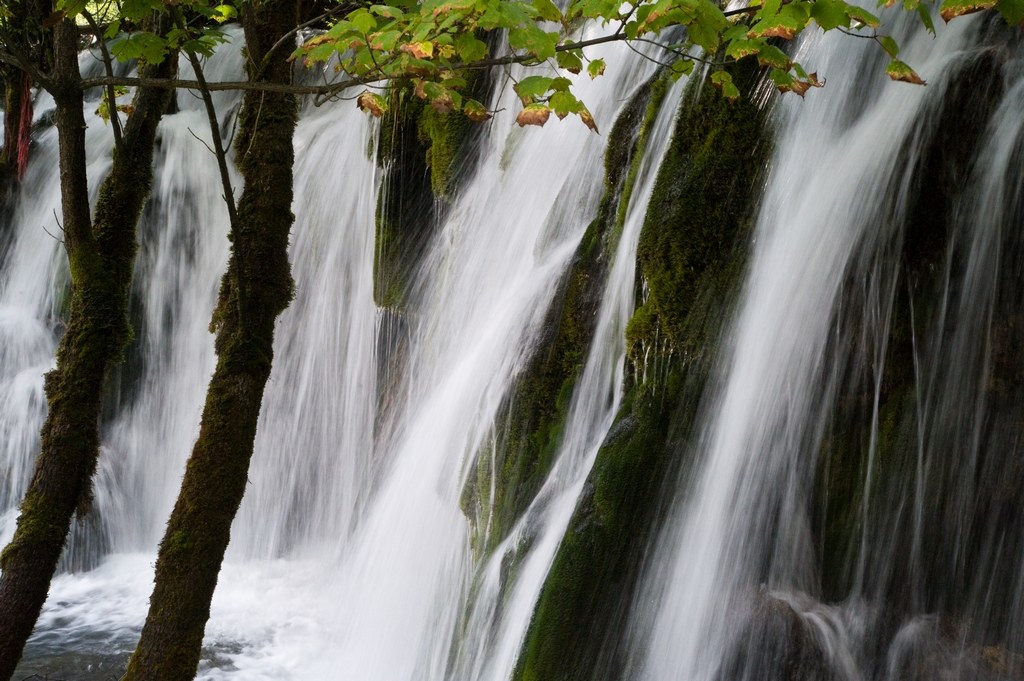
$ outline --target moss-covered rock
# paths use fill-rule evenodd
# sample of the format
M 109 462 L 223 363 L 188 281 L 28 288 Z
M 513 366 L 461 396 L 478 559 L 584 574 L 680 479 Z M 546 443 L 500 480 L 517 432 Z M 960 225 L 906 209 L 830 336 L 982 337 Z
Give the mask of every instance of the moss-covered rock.
M 631 607 L 643 553 L 664 514 L 663 484 L 675 479 L 682 461 L 680 454 L 692 433 L 724 312 L 731 304 L 745 257 L 745 244 L 753 219 L 761 173 L 769 146 L 761 110 L 749 100 L 729 105 L 705 83 L 693 82 L 682 104 L 668 152 L 658 175 L 640 241 L 638 257 L 641 302 L 626 331 L 631 363 L 629 387 L 616 421 L 600 451 L 570 525 L 542 591 L 515 674 L 516 681 L 609 681 L 624 677 L 623 620 Z M 750 90 L 758 74 L 749 67 L 733 75 Z
M 420 139 L 417 121 L 423 109 L 422 103 L 404 90 L 396 90 L 391 99 L 391 105 L 383 119 L 379 140 L 378 160 L 384 169 L 384 181 L 378 196 L 374 269 L 374 298 L 377 305 L 386 308 L 398 308 L 404 300 L 409 278 L 433 233 L 437 218 L 426 159 L 427 151 Z
M 478 553 L 495 547 L 535 496 L 548 473 L 560 443 L 573 391 L 586 359 L 586 351 L 592 339 L 610 252 L 621 226 L 619 206 L 631 193 L 629 170 L 640 157 L 647 140 L 645 123 L 656 115 L 664 93 L 664 85 L 652 80 L 640 86 L 614 125 L 605 159 L 605 190 L 596 215 L 587 230 L 549 310 L 533 357 L 514 385 L 498 416 L 494 457 L 482 456 L 463 494 L 463 509 L 474 525 L 474 545 Z M 493 458 L 496 471 L 486 470 Z M 494 492 L 491 500 L 492 479 Z
M 470 151 L 482 127 L 459 112 L 442 113 L 413 95 L 409 85 L 394 89 L 388 110 L 383 118 L 378 150 L 378 160 L 385 170 L 385 179 L 378 197 L 376 224 L 376 247 L 374 281 L 375 302 L 381 307 L 400 308 L 408 292 L 409 280 L 447 207 L 454 199 L 461 181 L 474 169 L 475 157 Z M 488 79 L 473 75 L 465 87 L 470 96 L 479 96 L 489 88 Z

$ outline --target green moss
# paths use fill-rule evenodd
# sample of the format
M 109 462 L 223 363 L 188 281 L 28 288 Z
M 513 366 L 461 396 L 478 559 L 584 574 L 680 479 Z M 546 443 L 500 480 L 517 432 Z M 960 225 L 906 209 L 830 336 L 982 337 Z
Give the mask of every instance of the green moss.
M 595 681 L 621 679 L 625 672 L 622 619 L 628 615 L 648 538 L 658 531 L 664 511 L 663 485 L 677 479 L 710 370 L 721 323 L 736 293 L 745 258 L 745 244 L 758 200 L 759 177 L 768 151 L 762 112 L 748 100 L 730 106 L 706 85 L 692 85 L 682 104 L 666 159 L 659 171 L 640 242 L 639 271 L 649 290 L 627 326 L 627 342 L 632 362 L 632 376 L 619 413 L 597 459 L 541 594 L 514 677 L 516 681 Z M 752 83 L 758 74 L 752 70 L 734 71 L 734 78 Z
M 582 369 L 587 348 L 592 340 L 608 257 L 618 228 L 615 222 L 618 203 L 626 199 L 625 187 L 629 167 L 639 156 L 646 139 L 641 133 L 645 118 L 654 115 L 658 109 L 652 106 L 652 87 L 649 82 L 640 88 L 613 127 L 606 156 L 606 190 L 600 203 L 597 217 L 589 225 L 546 318 L 543 334 L 537 345 L 538 350 L 513 387 L 497 421 L 501 426 L 495 436 L 495 471 L 490 471 L 490 457 L 482 457 L 463 494 L 463 508 L 474 524 L 474 547 L 479 554 L 491 549 L 502 539 L 536 494 L 548 474 L 561 442 L 574 387 Z
M 749 229 L 767 145 L 762 131 L 763 119 L 756 104 L 745 99 L 733 104 L 725 103 L 709 86 L 689 91 L 675 129 L 672 142 L 654 188 L 638 250 L 638 263 L 649 290 L 649 304 L 675 349 L 684 352 L 700 352 L 705 338 L 713 334 L 721 317 L 715 309 L 708 310 L 712 317 L 699 318 L 692 314 L 702 293 L 721 299 L 738 272 L 723 272 L 721 277 L 705 277 L 731 264 L 735 250 L 744 246 L 743 239 Z M 743 64 L 734 70 L 742 91 L 749 92 L 757 75 L 756 67 Z
M 409 278 L 434 231 L 436 212 L 430 185 L 425 179 L 428 175 L 426 161 L 427 151 L 418 134 L 418 119 L 423 110 L 423 102 L 411 96 L 407 89 L 399 89 L 392 94 L 390 106 L 383 120 L 378 149 L 378 160 L 384 168 L 385 178 L 378 196 L 374 268 L 374 298 L 378 306 L 395 309 L 403 306 Z
M 426 148 L 426 163 L 430 170 L 431 184 L 434 195 L 447 201 L 454 199 L 459 162 L 473 124 L 463 114 L 454 112 L 441 113 L 429 106 L 424 106 L 419 119 L 420 140 Z

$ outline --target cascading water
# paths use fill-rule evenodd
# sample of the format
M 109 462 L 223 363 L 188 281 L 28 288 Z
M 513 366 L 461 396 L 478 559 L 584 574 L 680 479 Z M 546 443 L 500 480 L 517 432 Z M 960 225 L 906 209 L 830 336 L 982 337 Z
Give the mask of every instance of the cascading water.
M 475 566 L 459 497 L 474 459 L 483 450 L 503 398 L 528 357 L 552 296 L 601 196 L 602 138 L 571 122 L 537 131 L 514 128 L 512 92 L 497 94 L 498 114 L 481 142 L 479 169 L 454 205 L 419 270 L 406 314 L 412 320 L 401 410 L 375 434 L 376 347 L 381 318 L 372 301 L 373 232 L 377 172 L 367 143 L 373 131 L 365 116 L 349 103 L 306 109 L 296 132 L 296 216 L 292 252 L 298 296 L 279 324 L 275 367 L 265 402 L 250 481 L 213 606 L 201 678 L 462 679 L 449 660 L 480 678 L 507 678 L 537 594 L 589 466 L 616 409 L 621 390 L 625 324 L 631 312 L 636 239 L 674 109 L 666 107 L 640 177 L 602 310 L 590 366 L 581 384 L 559 466 L 517 534 L 537 533 L 507 617 L 495 618 L 497 584 L 475 603 L 497 632 L 490 644 L 463 653 L 460 623 L 470 608 Z M 213 158 L 194 136 L 207 137 L 198 101 L 181 92 L 177 111 L 161 123 L 152 199 L 143 220 L 134 295 L 137 343 L 124 366 L 96 481 L 96 522 L 74 534 L 72 566 L 93 569 L 58 576 L 30 648 L 28 670 L 45 669 L 51 655 L 103 674 L 130 650 L 144 615 L 152 573 L 152 556 L 197 428 L 206 380 L 213 366 L 212 341 L 206 327 L 227 253 L 226 224 Z M 53 359 L 53 280 L 64 281 L 58 243 L 39 235 L 36 223 L 58 201 L 52 133 L 40 140 L 32 167 L 36 201 L 20 200 L 16 246 L 37 255 L 13 251 L 4 291 L 24 301 L 18 313 L 33 323 L 12 328 L 17 356 L 4 357 L 4 378 L 20 411 L 8 410 L 13 481 L 23 484 L 43 414 L 40 371 Z M 617 72 L 592 85 L 582 78 L 578 88 L 598 120 L 608 126 L 634 86 L 652 73 L 653 64 L 623 51 L 615 55 Z M 94 117 L 90 125 L 96 184 L 109 154 L 109 131 Z M 208 79 L 240 72 L 239 50 L 225 47 L 207 67 Z M 217 96 L 223 131 L 230 132 L 237 96 Z M 3 496 L 6 530 L 12 529 L 19 487 Z M 500 550 L 482 570 L 501 563 Z
M 1019 266 L 1004 254 L 1019 252 L 1021 217 L 1021 68 L 1013 37 L 980 20 L 952 24 L 933 40 L 922 31 L 908 34 L 901 58 L 916 65 L 930 85 L 915 89 L 882 85 L 880 56 L 869 47 L 831 39 L 805 44 L 800 56 L 828 78 L 828 96 L 780 102 L 778 146 L 757 228 L 753 256 L 741 303 L 720 357 L 720 383 L 704 407 L 705 426 L 694 444 L 700 463 L 682 480 L 673 520 L 659 541 L 639 602 L 659 605 L 638 611 L 633 634 L 639 679 L 873 679 L 932 678 L 951 669 L 960 678 L 1000 678 L 1021 671 L 1012 651 L 1020 645 L 1019 612 L 1021 536 L 1011 523 L 1019 498 L 1013 400 L 1018 391 L 1007 365 L 1014 321 L 1020 317 Z
M 828 78 L 827 90 L 781 100 L 775 112 L 778 135 L 741 304 L 719 352 L 720 382 L 703 404 L 704 426 L 686 449 L 698 453 L 635 601 L 632 679 L 922 679 L 941 667 L 983 679 L 994 655 L 1011 671 L 1022 645 L 1020 564 L 1024 547 L 1017 519 L 1020 386 L 1020 248 L 1023 73 L 1011 41 L 981 21 L 965 20 L 941 31 L 938 40 L 910 36 L 902 54 L 931 82 L 924 90 L 885 82 L 878 46 L 842 38 L 805 43 L 801 59 Z M 350 102 L 305 108 L 296 135 L 296 218 L 291 249 L 298 295 L 278 325 L 275 367 L 267 391 L 250 480 L 213 606 L 199 678 L 505 681 L 513 676 L 536 604 L 596 457 L 620 411 L 625 375 L 625 327 L 635 304 L 637 243 L 683 86 L 677 85 L 654 120 L 621 228 L 607 252 L 596 323 L 550 471 L 506 535 L 491 537 L 488 517 L 475 531 L 460 506 L 476 467 L 491 467 L 501 407 L 543 335 L 546 313 L 599 201 L 603 139 L 569 121 L 539 130 L 513 127 L 514 95 L 501 91 L 475 153 L 480 158 L 419 263 L 402 309 L 384 312 L 373 306 L 374 216 L 380 179 L 371 149 L 375 128 Z M 227 255 L 226 222 L 212 155 L 193 136 L 208 136 L 198 100 L 180 92 L 177 111 L 162 122 L 153 193 L 143 221 L 133 300 L 136 335 L 104 423 L 94 520 L 75 530 L 66 560 L 28 651 L 25 673 L 61 671 L 70 678 L 108 678 L 134 645 L 150 593 L 154 552 L 195 435 L 213 355 L 207 324 Z M 18 198 L 0 275 L 0 458 L 6 475 L 0 490 L 0 539 L 9 538 L 44 414 L 41 374 L 51 365 L 67 279 L 52 211 L 58 200 L 54 130 L 39 131 L 25 190 Z M 602 128 L 655 66 L 624 50 L 609 53 L 609 76 L 578 87 Z M 89 111 L 90 182 L 94 188 L 109 165 L 110 131 Z M 241 52 L 227 45 L 209 63 L 207 77 L 233 79 L 241 70 Z M 230 134 L 238 96 L 218 94 L 222 130 Z M 400 362 L 387 334 L 390 315 L 405 316 Z M 958 147 L 947 128 L 966 121 L 976 128 Z M 395 391 L 382 418 L 378 380 Z

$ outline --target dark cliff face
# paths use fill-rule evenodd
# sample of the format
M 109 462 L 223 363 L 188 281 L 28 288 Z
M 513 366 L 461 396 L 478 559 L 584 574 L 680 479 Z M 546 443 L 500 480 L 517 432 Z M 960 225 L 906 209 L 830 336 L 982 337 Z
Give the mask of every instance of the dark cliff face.
M 978 205 L 985 186 L 987 132 L 1005 92 L 1011 38 L 994 26 L 990 41 L 952 64 L 944 97 L 925 116 L 899 156 L 910 196 L 880 196 L 884 266 L 865 257 L 850 269 L 842 312 L 836 314 L 834 355 L 846 363 L 836 368 L 843 381 L 821 462 L 815 504 L 823 597 L 837 602 L 858 591 L 880 605 L 878 639 L 885 641 L 899 623 L 922 613 L 935 613 L 958 623 L 967 642 L 1004 641 L 1019 586 L 1014 578 L 1022 548 L 1022 468 L 1018 445 L 1021 424 L 1022 295 L 1020 285 L 1021 232 L 1006 225 L 1021 224 L 1020 193 L 1004 196 L 1004 206 Z M 884 278 L 892 297 L 870 300 L 871 278 Z M 1003 226 L 990 222 L 980 213 L 993 209 L 1005 212 Z M 879 302 L 889 312 L 885 324 L 871 317 Z M 886 202 L 905 206 L 901 215 L 886 214 Z M 1019 150 L 1022 141 L 1005 140 Z M 857 571 L 858 559 L 868 568 Z

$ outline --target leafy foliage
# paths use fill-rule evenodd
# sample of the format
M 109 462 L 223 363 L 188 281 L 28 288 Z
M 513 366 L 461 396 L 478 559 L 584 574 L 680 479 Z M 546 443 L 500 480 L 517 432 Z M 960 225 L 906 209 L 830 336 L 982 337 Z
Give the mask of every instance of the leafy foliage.
M 365 5 L 346 13 L 324 33 L 305 42 L 292 56 L 308 65 L 328 64 L 336 71 L 358 82 L 412 78 L 415 93 L 441 110 L 459 110 L 481 117 L 479 103 L 464 100 L 460 93 L 464 80 L 457 74 L 467 68 L 516 63 L 546 67 L 543 75 L 528 75 L 513 86 L 524 107 L 517 118 L 519 125 L 544 125 L 553 112 L 559 119 L 574 114 L 595 131 L 593 119 L 586 107 L 573 93 L 571 76 L 585 71 L 593 79 L 605 73 L 605 61 L 587 56 L 591 45 L 618 40 L 659 45 L 669 60 L 674 77 L 690 74 L 695 62 L 707 62 L 713 69 L 712 82 L 729 100 L 739 97 L 739 91 L 722 67 L 731 62 L 751 57 L 770 70 L 769 76 L 779 90 L 803 95 L 809 88 L 821 86 L 824 82 L 788 57 L 779 44 L 793 40 L 812 25 L 824 31 L 839 30 L 875 39 L 894 60 L 900 49 L 891 36 L 877 34 L 882 21 L 869 11 L 841 0 L 763 0 L 743 9 L 727 11 L 715 0 L 643 0 L 632 5 L 613 0 L 572 0 L 563 11 L 550 0 L 426 0 L 422 2 L 395 0 L 390 4 Z M 578 36 L 589 23 L 611 28 L 605 38 L 581 40 Z M 918 0 L 904 0 L 905 10 L 917 12 L 931 30 L 929 7 Z M 899 81 L 922 82 L 908 65 L 899 63 Z M 492 50 L 484 38 L 496 31 L 505 43 Z M 1020 3 L 1024 0 L 945 0 L 949 2 Z
M 513 85 L 523 107 L 516 119 L 520 125 L 544 125 L 553 113 L 559 119 L 574 115 L 596 132 L 597 126 L 586 105 L 575 95 L 573 77 L 585 73 L 592 79 L 605 74 L 605 61 L 590 54 L 598 43 L 621 41 L 656 45 L 649 58 L 666 64 L 675 78 L 690 74 L 697 62 L 710 66 L 712 84 L 728 99 L 735 100 L 741 93 L 723 67 L 738 60 L 755 59 L 778 90 L 803 96 L 810 88 L 822 86 L 825 81 L 790 58 L 784 45 L 809 29 L 836 30 L 874 40 L 890 59 L 886 72 L 894 80 L 917 84 L 925 83 L 911 66 L 899 60 L 900 48 L 894 37 L 884 34 L 879 16 L 843 0 L 756 0 L 745 8 L 726 10 L 724 0 L 640 0 L 634 4 L 613 0 L 572 0 L 562 9 L 551 0 L 392 0 L 388 3 L 337 3 L 331 6 L 326 30 L 306 40 L 291 56 L 309 66 L 323 65 L 340 75 L 332 95 L 352 85 L 399 80 L 411 82 L 412 92 L 439 112 L 460 112 L 479 122 L 493 115 L 482 103 L 466 96 L 466 69 L 517 63 L 544 69 L 527 75 Z M 67 15 L 100 17 L 114 58 L 159 63 L 174 49 L 206 56 L 225 39 L 219 25 L 236 17 L 238 0 L 59 0 L 58 7 Z M 1024 25 L 1024 0 L 941 0 L 939 11 L 944 20 L 983 10 L 998 11 L 1008 23 Z M 934 32 L 930 0 L 879 0 L 886 8 L 900 2 L 903 9 L 916 14 L 928 30 Z M 173 28 L 161 36 L 138 29 L 144 16 L 154 12 L 168 12 L 174 19 Z M 357 97 L 357 106 L 377 117 L 386 111 L 386 99 L 367 91 Z M 606 34 L 597 38 L 579 38 L 590 24 L 604 27 Z

